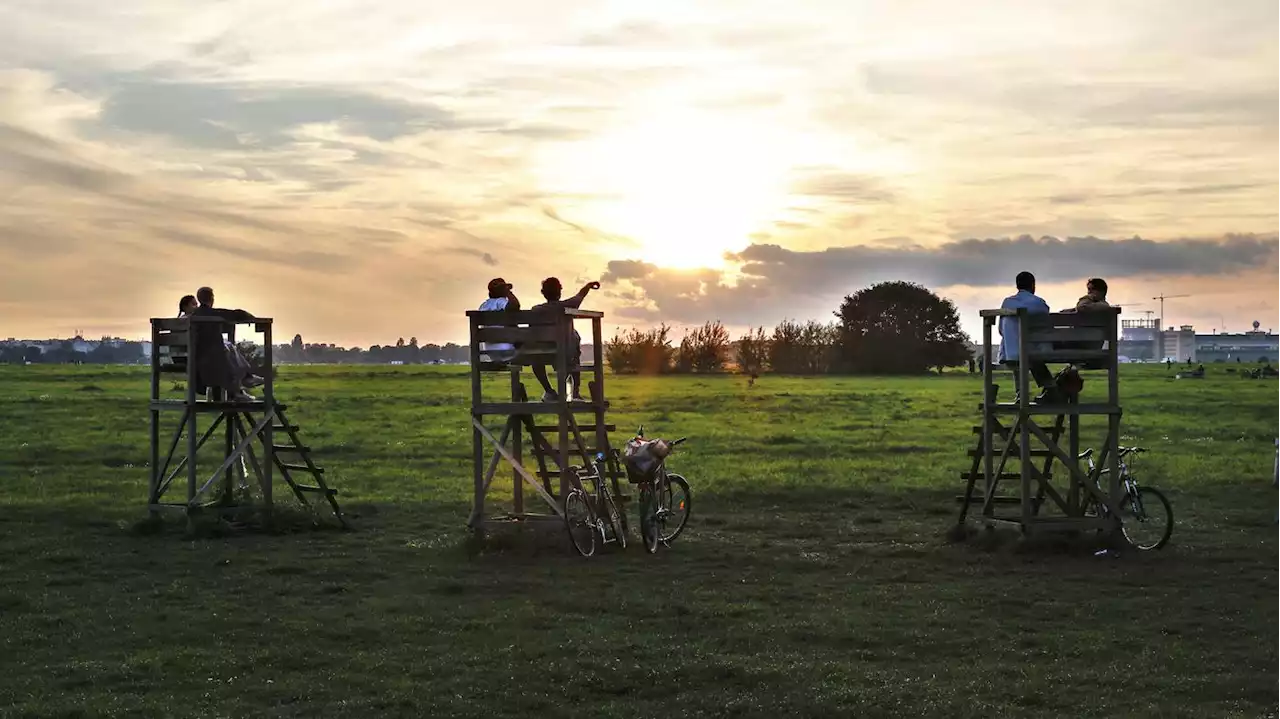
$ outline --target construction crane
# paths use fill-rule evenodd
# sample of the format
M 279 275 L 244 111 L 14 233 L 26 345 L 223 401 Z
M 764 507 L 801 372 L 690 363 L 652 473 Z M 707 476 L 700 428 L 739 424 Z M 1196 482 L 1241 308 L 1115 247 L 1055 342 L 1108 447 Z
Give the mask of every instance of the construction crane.
M 1174 295 L 1168 296 L 1161 294 L 1163 295 L 1151 298 L 1154 300 L 1160 300 L 1160 307 L 1161 323 L 1163 326 L 1166 321 L 1164 311 L 1164 301 L 1167 299 L 1184 298 L 1192 296 L 1187 294 L 1179 295 Z

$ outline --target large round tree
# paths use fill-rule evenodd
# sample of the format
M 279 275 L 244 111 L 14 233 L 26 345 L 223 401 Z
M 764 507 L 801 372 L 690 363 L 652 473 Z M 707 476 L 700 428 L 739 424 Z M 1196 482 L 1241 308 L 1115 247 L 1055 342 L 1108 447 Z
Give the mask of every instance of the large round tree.
M 967 337 L 960 329 L 957 310 L 953 303 L 914 283 L 897 281 L 877 284 L 845 298 L 836 314 L 839 319 L 840 333 L 838 352 L 839 367 L 842 371 L 862 373 L 922 373 L 934 368 L 961 364 L 968 358 Z

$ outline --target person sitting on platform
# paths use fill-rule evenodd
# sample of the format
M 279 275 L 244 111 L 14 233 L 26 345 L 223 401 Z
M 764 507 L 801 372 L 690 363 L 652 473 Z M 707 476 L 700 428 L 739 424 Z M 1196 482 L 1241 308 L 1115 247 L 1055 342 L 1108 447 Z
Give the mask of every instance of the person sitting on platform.
M 541 290 L 546 301 L 531 308 L 533 311 L 542 310 L 578 309 L 589 292 L 600 288 L 600 282 L 589 282 L 582 287 L 577 294 L 567 299 L 562 299 L 563 287 L 560 280 L 555 277 L 550 277 L 542 282 Z M 574 328 L 568 352 L 568 370 L 572 388 L 572 401 L 585 401 L 581 394 L 581 337 Z M 547 402 L 555 401 L 558 396 L 550 382 L 545 365 L 533 365 L 532 370 L 545 391 L 541 401 Z
M 223 339 L 223 327 L 221 323 L 199 322 L 193 328 L 198 348 L 218 347 L 223 351 L 196 350 L 199 356 L 196 369 L 199 385 L 220 388 L 226 392 L 228 401 L 256 401 L 255 397 L 244 390 L 247 382 L 260 382 L 261 378 L 252 377 L 248 363 L 234 348 L 228 349 L 229 343 Z M 254 316 L 243 310 L 227 310 L 214 307 L 214 291 L 208 287 L 201 287 L 196 294 L 199 306 L 189 314 L 196 317 L 219 317 L 228 322 L 250 322 L 254 320 Z
M 491 280 L 488 284 L 488 298 L 478 307 L 479 311 L 518 311 L 520 307 L 520 302 L 513 292 L 513 286 L 500 277 Z M 480 349 L 490 362 L 508 362 L 515 357 L 515 346 L 510 343 L 482 343 Z
M 254 373 L 251 365 L 237 346 L 224 339 L 223 344 L 228 354 L 228 358 L 237 372 L 243 374 L 242 387 L 250 388 L 262 385 L 265 381 L 262 377 Z M 194 295 L 185 295 L 180 300 L 178 318 L 190 317 L 200 305 Z
M 1085 311 L 1107 309 L 1111 307 L 1106 299 L 1108 288 L 1107 283 L 1102 278 L 1092 278 L 1087 281 L 1086 287 L 1087 293 L 1079 299 L 1075 307 L 1062 310 L 1063 313 L 1071 313 Z
M 1048 314 L 1050 310 L 1048 304 L 1041 298 L 1035 294 L 1036 280 L 1032 273 L 1023 270 L 1015 278 L 1017 293 L 1008 297 L 1002 302 L 1001 309 L 1010 310 L 1025 309 L 1032 314 Z M 1019 325 L 1018 318 L 1013 316 L 1000 317 L 998 329 L 1002 339 L 999 352 L 999 361 L 1006 366 L 1015 369 L 1019 366 Z M 1037 402 L 1053 402 L 1061 399 L 1053 376 L 1044 362 L 1032 361 L 1027 368 L 1042 391 L 1033 401 Z
M 1101 278 L 1090 278 L 1086 284 L 1086 295 L 1080 298 L 1075 307 L 1061 310 L 1062 313 L 1072 313 L 1098 311 L 1112 308 L 1106 299 L 1108 288 L 1106 281 Z M 1066 350 L 1104 350 L 1105 342 L 1065 342 L 1055 343 L 1054 348 Z M 1100 360 L 1090 360 L 1082 364 L 1083 369 L 1101 369 L 1105 367 L 1105 363 Z

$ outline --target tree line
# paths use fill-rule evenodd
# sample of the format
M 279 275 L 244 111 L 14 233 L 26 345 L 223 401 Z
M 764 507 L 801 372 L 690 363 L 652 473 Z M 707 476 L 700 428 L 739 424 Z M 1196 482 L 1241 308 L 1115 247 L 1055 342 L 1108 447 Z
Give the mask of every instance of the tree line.
M 296 335 L 288 345 L 276 345 L 273 350 L 275 363 L 350 363 L 385 364 L 393 362 L 408 364 L 458 363 L 470 361 L 469 347 L 452 343 L 442 345 L 430 344 L 419 344 L 417 337 L 412 337 L 406 342 L 404 338 L 400 338 L 392 345 L 373 345 L 366 349 L 358 347 L 346 348 L 332 344 L 306 344 L 301 335 Z
M 295 335 L 291 343 L 273 345 L 273 361 L 278 364 L 333 363 L 387 364 L 393 362 L 409 364 L 456 363 L 469 361 L 469 348 L 452 343 L 443 345 L 427 344 L 420 346 L 415 336 L 407 342 L 401 337 L 396 343 L 383 346 L 375 345 L 365 349 L 358 347 L 346 348 L 333 344 L 316 343 L 306 344 L 300 335 Z M 84 341 L 78 338 L 48 343 L 43 347 L 15 342 L 0 347 L 0 364 L 146 364 L 150 361 L 144 353 L 144 342 L 106 337 L 88 352 L 75 348 Z M 262 357 L 262 346 L 244 339 L 236 344 L 247 358 Z
M 56 364 L 133 364 L 146 362 L 142 342 L 105 337 L 88 351 L 77 349 L 77 345 L 82 345 L 85 341 L 78 337 L 74 339 L 59 340 L 51 346 L 42 347 L 14 342 L 0 346 L 0 363 L 11 364 L 37 363 Z
M 604 349 L 605 360 L 614 373 L 629 374 L 704 373 L 726 372 L 732 367 L 752 376 L 768 373 L 807 375 L 837 373 L 909 374 L 962 365 L 970 360 L 969 339 L 960 329 L 956 305 L 915 283 L 886 281 L 845 297 L 830 323 L 782 321 L 769 331 L 759 326 L 734 340 L 721 322 L 709 322 L 689 332 L 675 345 L 669 325 L 616 333 Z
M 907 282 L 885 282 L 845 297 L 831 322 L 783 320 L 769 331 L 760 326 L 735 339 L 721 322 L 709 322 L 687 333 L 676 344 L 669 326 L 616 333 L 603 349 L 605 359 L 612 372 L 624 374 L 713 373 L 735 370 L 752 375 L 767 373 L 810 375 L 833 373 L 917 373 L 966 363 L 971 355 L 954 304 L 921 286 Z M 394 344 L 346 348 L 332 344 L 308 344 L 297 334 L 290 343 L 273 346 L 275 363 L 327 363 L 404 364 L 463 363 L 469 361 L 469 347 L 455 343 L 420 345 L 416 337 L 398 339 Z M 106 338 L 89 352 L 78 351 L 72 339 L 46 349 L 16 343 L 0 347 L 0 363 L 146 364 L 142 342 Z M 261 347 L 243 340 L 239 347 L 249 358 L 261 358 Z

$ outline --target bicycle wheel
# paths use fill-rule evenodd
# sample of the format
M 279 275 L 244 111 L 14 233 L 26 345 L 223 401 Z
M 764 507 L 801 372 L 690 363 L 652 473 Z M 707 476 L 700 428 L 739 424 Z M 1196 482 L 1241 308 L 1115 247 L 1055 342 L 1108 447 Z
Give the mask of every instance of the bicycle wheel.
M 620 549 L 625 549 L 627 545 L 627 538 L 626 529 L 622 522 L 621 514 L 611 493 L 605 485 L 601 484 L 601 498 L 604 504 L 605 511 L 617 542 Z
M 659 511 L 659 534 L 662 542 L 669 545 L 682 532 L 686 525 L 691 511 L 691 492 L 688 484 L 683 476 L 675 474 L 668 474 L 668 480 L 664 486 L 661 507 Z
M 656 519 L 656 494 L 646 485 L 640 491 L 639 513 L 641 537 L 647 553 L 653 554 L 657 552 L 659 541 L 659 528 Z
M 1134 495 L 1126 495 L 1120 506 L 1121 529 L 1126 540 L 1135 548 L 1141 550 L 1156 550 L 1161 548 L 1169 541 L 1173 528 L 1173 514 L 1170 503 L 1160 491 L 1148 487 L 1138 487 L 1136 501 Z
M 566 526 L 572 543 L 576 551 L 584 557 L 590 557 L 594 554 L 596 546 L 597 522 L 588 502 L 585 493 L 578 489 L 573 489 L 566 495 L 564 510 Z

